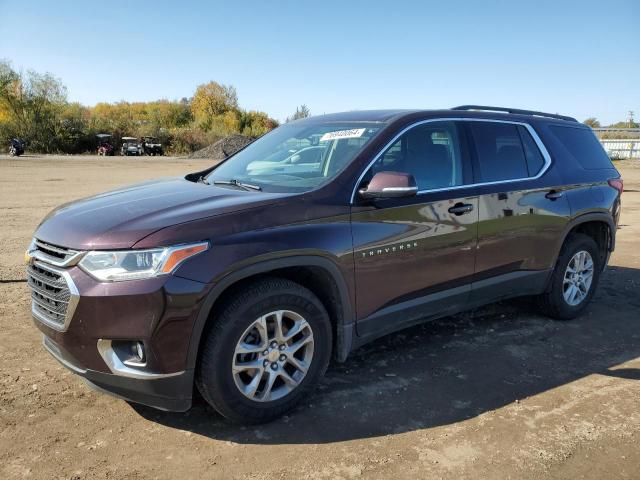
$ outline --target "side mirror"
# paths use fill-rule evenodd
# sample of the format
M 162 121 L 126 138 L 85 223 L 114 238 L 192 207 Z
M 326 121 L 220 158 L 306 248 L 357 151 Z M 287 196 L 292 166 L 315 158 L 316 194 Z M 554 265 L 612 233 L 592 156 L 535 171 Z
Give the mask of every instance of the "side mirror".
M 369 183 L 367 187 L 359 190 L 359 194 L 361 198 L 369 199 L 380 198 L 391 198 L 408 197 L 416 195 L 418 190 L 415 180 L 412 174 L 397 172 L 383 171 L 375 174 Z

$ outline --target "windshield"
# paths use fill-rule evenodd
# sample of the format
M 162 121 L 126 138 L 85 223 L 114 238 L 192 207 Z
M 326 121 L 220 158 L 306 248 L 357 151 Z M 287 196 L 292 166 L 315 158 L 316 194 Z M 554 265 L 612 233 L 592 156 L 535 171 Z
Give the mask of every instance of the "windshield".
M 383 128 L 383 123 L 343 122 L 310 124 L 306 122 L 298 125 L 294 124 L 281 126 L 252 143 L 213 170 L 205 179 L 207 183 L 219 182 L 232 180 L 258 186 L 264 191 L 277 192 L 305 192 L 328 182 L 347 166 L 373 136 Z

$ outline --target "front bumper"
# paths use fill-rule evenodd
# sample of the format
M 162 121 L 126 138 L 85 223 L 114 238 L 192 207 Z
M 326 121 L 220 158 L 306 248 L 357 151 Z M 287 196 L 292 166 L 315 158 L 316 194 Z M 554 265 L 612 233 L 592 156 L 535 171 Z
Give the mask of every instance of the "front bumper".
M 86 380 L 91 386 L 124 399 L 165 410 L 182 411 L 190 408 L 193 389 L 194 364 L 189 364 L 191 334 L 201 306 L 208 291 L 208 285 L 172 275 L 144 280 L 110 283 L 99 283 L 76 266 L 57 270 L 63 272 L 76 300 L 72 309 L 68 309 L 69 317 L 63 324 L 51 324 L 34 314 L 34 324 L 44 335 L 44 347 L 63 365 Z M 112 342 L 141 342 L 145 349 L 145 364 L 133 365 L 121 357 L 117 348 L 112 348 Z
M 46 335 L 43 335 L 43 344 L 46 350 L 64 366 L 84 379 L 93 389 L 133 402 L 168 411 L 187 411 L 192 405 L 193 372 L 191 369 L 169 374 L 156 374 L 146 378 L 139 376 L 129 376 L 98 371 L 83 367 L 72 355 Z

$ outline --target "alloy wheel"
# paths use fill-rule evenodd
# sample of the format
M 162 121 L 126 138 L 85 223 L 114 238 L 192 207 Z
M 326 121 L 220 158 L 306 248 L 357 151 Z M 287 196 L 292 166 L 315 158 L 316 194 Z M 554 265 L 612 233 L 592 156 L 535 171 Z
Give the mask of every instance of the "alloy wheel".
M 590 253 L 584 250 L 580 250 L 572 256 L 565 271 L 563 282 L 563 297 L 566 303 L 572 306 L 578 306 L 587 296 L 591 287 L 594 271 L 594 263 Z
M 313 359 L 314 345 L 313 331 L 309 323 L 298 313 L 288 310 L 278 310 L 266 314 L 255 320 L 245 331 L 236 345 L 232 363 L 232 371 L 235 384 L 241 393 L 251 401 L 264 402 L 277 400 L 289 394 L 298 387 L 306 375 Z

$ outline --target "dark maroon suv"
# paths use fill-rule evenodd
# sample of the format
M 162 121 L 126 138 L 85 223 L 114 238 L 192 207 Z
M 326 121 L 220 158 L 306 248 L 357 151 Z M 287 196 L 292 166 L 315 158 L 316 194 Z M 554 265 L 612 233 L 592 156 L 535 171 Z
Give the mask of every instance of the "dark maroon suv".
M 180 177 L 140 184 L 64 205 L 50 213 L 38 228 L 27 253 L 33 315 L 50 354 L 94 386 L 123 398 L 167 410 L 185 411 L 191 406 L 194 387 L 223 416 L 240 421 L 267 421 L 287 411 L 322 378 L 330 360 L 344 361 L 352 350 L 375 338 L 418 323 L 515 296 L 538 296 L 541 307 L 551 318 L 576 318 L 587 306 L 614 245 L 623 182 L 591 130 L 569 117 L 529 111 L 467 105 L 449 110 L 415 111 L 365 111 L 326 115 L 292 122 L 273 130 L 214 168 Z

